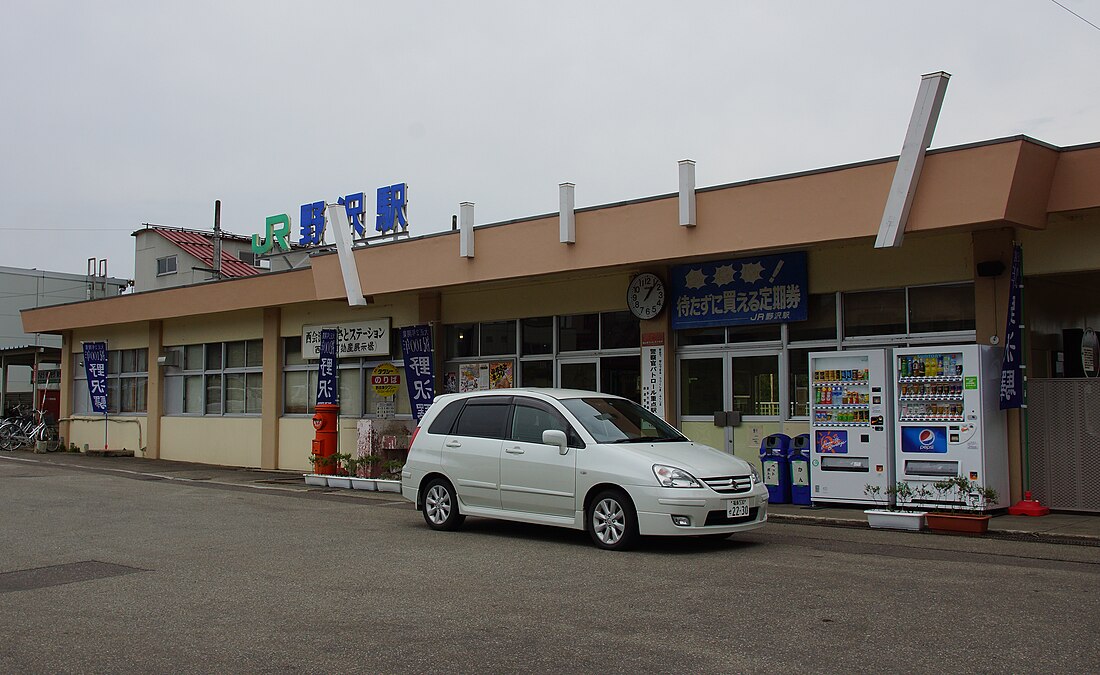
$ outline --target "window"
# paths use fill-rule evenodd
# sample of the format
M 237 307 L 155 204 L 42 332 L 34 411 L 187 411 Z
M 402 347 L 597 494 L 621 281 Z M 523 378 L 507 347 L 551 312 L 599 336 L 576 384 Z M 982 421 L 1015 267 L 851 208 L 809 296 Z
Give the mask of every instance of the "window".
M 558 430 L 566 432 L 568 428 L 564 420 L 558 415 L 548 410 L 525 404 L 517 403 L 514 410 L 510 437 L 513 441 L 543 444 L 543 432 L 549 430 Z
M 526 355 L 540 355 L 553 353 L 553 340 L 554 322 L 553 317 L 535 317 L 521 320 L 522 334 L 522 347 L 521 354 Z
M 640 332 L 639 321 L 630 311 L 608 312 L 600 315 L 600 321 L 601 349 L 613 349 L 636 348 L 640 347 Z
M 109 414 L 143 413 L 147 412 L 148 354 L 147 348 L 124 350 L 112 350 L 108 352 L 107 392 L 108 396 L 107 406 Z M 77 357 L 74 361 L 73 385 L 74 389 L 74 414 L 92 414 L 92 407 L 85 369 L 82 357 Z
M 779 416 L 779 388 L 778 357 L 769 355 L 763 356 L 742 356 L 733 358 L 733 409 L 747 416 Z
M 793 341 L 826 340 L 835 340 L 837 336 L 836 307 L 836 293 L 810 294 L 808 298 L 807 317 L 806 321 L 792 322 L 788 324 L 788 340 Z
M 685 416 L 709 416 L 718 411 L 724 410 L 723 399 L 723 370 L 721 358 L 694 358 L 680 360 L 680 415 Z
M 600 335 L 599 328 L 599 314 L 558 316 L 558 338 L 559 351 L 563 352 L 572 351 L 594 351 L 599 349 L 599 339 Z
M 177 259 L 175 255 L 167 256 L 168 257 L 157 258 L 156 262 L 157 276 L 173 274 L 177 273 Z
M 341 416 L 358 417 L 367 416 L 390 417 L 397 415 L 411 415 L 411 407 L 404 379 L 403 362 L 399 359 L 386 361 L 356 357 L 345 357 L 337 360 L 337 371 L 340 412 Z M 318 362 L 306 360 L 301 353 L 301 337 L 296 336 L 283 339 L 284 367 L 283 374 L 284 384 L 283 415 L 312 414 L 316 406 Z M 369 384 L 372 370 L 383 363 L 391 363 L 401 372 L 402 382 L 394 395 L 382 396 Z
M 185 345 L 175 348 L 182 351 L 182 364 L 180 372 L 165 375 L 165 406 L 167 414 L 208 415 L 262 415 L 262 380 L 263 340 L 254 340 Z
M 975 305 L 973 284 L 944 286 L 915 287 L 908 289 L 908 300 L 909 330 L 911 334 L 921 333 L 975 330 Z
M 486 397 L 467 401 L 456 424 L 454 434 L 460 436 L 499 439 L 505 439 L 508 425 L 508 416 L 510 405 L 507 398 Z
M 888 335 L 902 335 L 906 333 L 905 289 L 900 289 L 875 291 L 843 293 L 844 337 Z

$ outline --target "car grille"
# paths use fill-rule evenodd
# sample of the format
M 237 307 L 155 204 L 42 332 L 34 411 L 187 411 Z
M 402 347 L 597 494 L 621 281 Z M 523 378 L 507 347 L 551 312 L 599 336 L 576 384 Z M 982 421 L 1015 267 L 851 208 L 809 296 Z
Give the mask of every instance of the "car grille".
M 726 510 L 714 510 L 709 512 L 705 522 L 705 526 L 730 525 L 756 521 L 760 507 L 754 507 L 749 509 L 749 515 L 735 518 L 728 518 Z
M 751 476 L 733 476 L 710 478 L 703 478 L 702 480 L 708 487 L 721 494 L 735 494 L 749 492 L 752 487 L 752 481 Z

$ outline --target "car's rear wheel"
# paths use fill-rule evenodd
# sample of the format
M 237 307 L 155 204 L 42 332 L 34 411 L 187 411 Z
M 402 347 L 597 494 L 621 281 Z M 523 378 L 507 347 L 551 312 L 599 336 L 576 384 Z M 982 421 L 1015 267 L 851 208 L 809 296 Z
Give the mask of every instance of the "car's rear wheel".
M 429 483 L 425 491 L 423 507 L 423 515 L 426 523 L 431 529 L 452 531 L 460 527 L 466 517 L 459 512 L 457 498 L 453 488 L 447 480 L 437 478 Z
M 625 494 L 617 490 L 607 490 L 600 493 L 592 500 L 586 519 L 588 532 L 593 541 L 598 547 L 608 550 L 625 550 L 635 545 L 638 535 L 637 517 L 633 504 Z

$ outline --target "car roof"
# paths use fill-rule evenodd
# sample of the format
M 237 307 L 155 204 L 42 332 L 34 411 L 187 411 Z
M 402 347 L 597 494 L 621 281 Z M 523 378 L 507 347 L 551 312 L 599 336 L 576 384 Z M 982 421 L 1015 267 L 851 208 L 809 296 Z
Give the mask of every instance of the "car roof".
M 530 387 L 526 388 L 514 388 L 485 390 L 446 395 L 450 398 L 489 396 L 526 395 L 538 398 L 546 398 L 560 400 L 583 398 L 623 398 L 615 395 L 585 390 L 556 388 L 545 388 Z

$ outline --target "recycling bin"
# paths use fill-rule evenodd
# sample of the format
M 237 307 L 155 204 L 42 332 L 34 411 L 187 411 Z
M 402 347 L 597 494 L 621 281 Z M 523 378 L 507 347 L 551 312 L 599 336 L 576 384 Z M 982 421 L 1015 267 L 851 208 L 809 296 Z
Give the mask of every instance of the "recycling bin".
M 790 473 L 791 499 L 792 504 L 808 506 L 812 505 L 810 475 L 810 434 L 799 434 L 792 438 L 788 457 L 788 461 Z
M 769 493 L 769 502 L 773 504 L 783 504 L 790 503 L 791 497 L 791 478 L 788 455 L 790 450 L 791 438 L 784 434 L 772 434 L 763 439 L 759 450 L 763 477 L 763 481 Z

